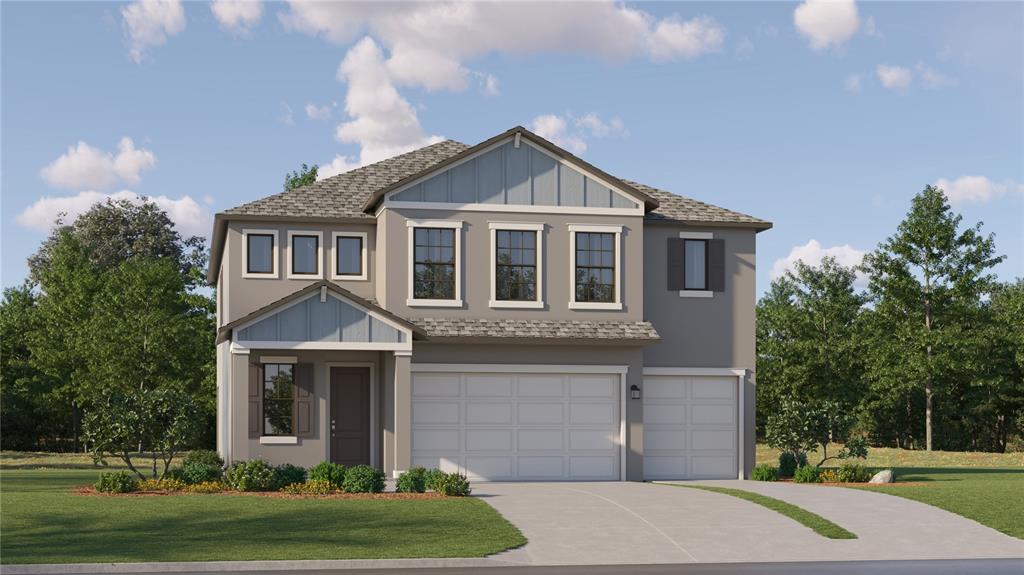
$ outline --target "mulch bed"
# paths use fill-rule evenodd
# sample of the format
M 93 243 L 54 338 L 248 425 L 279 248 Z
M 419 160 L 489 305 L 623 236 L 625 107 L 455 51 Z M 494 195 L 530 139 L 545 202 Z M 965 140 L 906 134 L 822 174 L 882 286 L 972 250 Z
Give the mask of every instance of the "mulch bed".
M 897 486 L 902 487 L 921 486 L 928 485 L 932 482 L 903 482 L 883 483 L 873 484 L 865 482 L 820 482 L 818 483 L 807 483 L 802 485 L 838 486 L 841 487 L 878 487 Z M 779 478 L 777 482 L 795 483 L 792 478 Z
M 195 493 L 183 491 L 150 490 L 125 493 L 105 493 L 97 491 L 93 486 L 79 486 L 71 490 L 75 495 L 105 497 L 137 497 L 160 496 L 189 495 L 240 496 L 251 496 L 281 499 L 379 499 L 390 500 L 423 499 L 436 499 L 445 498 L 446 496 L 433 492 L 427 493 L 401 493 L 395 492 L 373 493 L 336 493 L 323 495 L 313 494 L 291 494 L 284 492 L 249 492 L 227 491 L 208 493 Z

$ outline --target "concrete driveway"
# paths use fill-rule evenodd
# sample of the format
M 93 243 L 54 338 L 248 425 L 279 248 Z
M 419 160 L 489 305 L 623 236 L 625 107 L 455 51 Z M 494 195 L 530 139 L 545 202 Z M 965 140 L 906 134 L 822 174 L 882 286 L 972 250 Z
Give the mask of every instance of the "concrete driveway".
M 734 497 L 675 486 L 629 482 L 585 483 L 495 483 L 474 485 L 474 496 L 480 496 L 520 529 L 530 541 L 526 546 L 491 557 L 504 562 L 538 565 L 814 561 L 919 559 L 1024 558 L 1024 543 L 967 519 L 921 503 L 887 495 L 834 487 L 731 481 L 709 481 L 704 483 L 756 491 L 789 501 L 832 520 L 858 535 L 857 540 L 830 540 L 773 511 Z

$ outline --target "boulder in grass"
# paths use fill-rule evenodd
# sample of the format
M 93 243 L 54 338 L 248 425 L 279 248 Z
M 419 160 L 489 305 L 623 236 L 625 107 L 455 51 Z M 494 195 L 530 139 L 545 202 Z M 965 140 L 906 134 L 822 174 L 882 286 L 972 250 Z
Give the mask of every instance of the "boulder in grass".
M 869 481 L 870 484 L 879 484 L 892 483 L 894 480 L 894 472 L 890 469 L 880 471 L 873 476 Z

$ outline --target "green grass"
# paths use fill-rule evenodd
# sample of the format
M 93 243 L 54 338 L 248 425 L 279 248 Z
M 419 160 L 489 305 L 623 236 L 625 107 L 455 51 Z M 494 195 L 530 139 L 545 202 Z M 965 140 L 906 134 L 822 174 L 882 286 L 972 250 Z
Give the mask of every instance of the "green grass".
M 745 490 L 701 485 L 677 484 L 665 484 L 670 486 L 697 489 L 736 497 L 762 506 L 777 512 L 811 529 L 816 533 L 830 539 L 858 539 L 855 534 L 821 516 L 784 501 Z
M 4 470 L 0 474 L 0 558 L 4 564 L 27 563 L 323 559 L 366 559 L 444 557 L 480 557 L 522 545 L 526 541 L 522 534 L 485 502 L 471 497 L 410 500 L 283 499 L 246 496 L 200 495 L 100 497 L 75 495 L 69 489 L 94 482 L 98 471 L 73 469 L 45 470 Z
M 63 453 L 12 451 L 5 450 L 0 452 L 0 469 L 102 469 L 96 465 L 89 454 L 83 453 Z M 151 469 L 152 461 L 148 453 L 134 453 L 132 456 L 133 464 L 145 473 L 147 469 Z M 107 458 L 107 469 L 127 469 L 126 465 L 117 457 Z M 186 454 L 182 454 L 174 459 L 175 465 Z M 163 463 L 159 463 L 160 469 Z
M 881 492 L 914 500 L 935 506 L 971 519 L 1013 537 L 1024 539 L 1024 469 L 932 468 L 895 468 L 896 484 L 873 487 L 858 487 L 854 488 Z M 920 485 L 898 485 L 901 483 L 920 483 Z
M 870 448 L 868 459 L 854 461 L 874 470 L 890 468 L 894 470 L 897 484 L 882 486 L 860 487 L 926 503 L 971 519 L 1016 538 L 1024 539 L 1024 453 L 1006 453 L 960 452 L 902 450 L 893 448 Z M 757 462 L 777 465 L 778 451 L 763 445 L 757 445 Z M 834 460 L 825 464 L 837 466 L 843 462 Z M 920 483 L 920 485 L 900 485 L 900 483 Z M 810 459 L 816 463 L 813 454 Z

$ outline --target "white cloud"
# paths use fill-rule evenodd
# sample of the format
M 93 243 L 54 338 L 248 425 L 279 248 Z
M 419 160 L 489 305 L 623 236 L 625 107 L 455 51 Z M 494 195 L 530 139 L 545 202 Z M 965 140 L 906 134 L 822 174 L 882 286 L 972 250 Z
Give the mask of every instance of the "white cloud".
M 922 63 L 916 64 L 916 70 L 922 86 L 927 89 L 934 90 L 957 85 L 959 81 L 955 78 L 945 75 Z
M 362 164 L 354 158 L 337 154 L 332 161 L 318 167 L 317 179 L 322 180 L 351 170 L 360 167 Z
M 934 185 L 943 190 L 951 204 L 978 203 L 984 203 L 1010 193 L 1024 194 L 1024 184 L 1016 184 L 1011 181 L 995 182 L 984 176 L 963 176 L 953 180 L 942 178 L 938 179 Z
M 381 159 L 385 153 L 398 153 L 440 139 L 427 134 L 418 121 L 414 106 L 397 91 L 401 87 L 461 91 L 475 85 L 486 95 L 497 95 L 500 83 L 494 75 L 470 67 L 469 62 L 490 54 L 525 55 L 548 53 L 581 54 L 619 63 L 638 57 L 657 61 L 688 60 L 721 48 L 726 31 L 713 19 L 704 15 L 686 19 L 674 14 L 660 19 L 645 12 L 611 1 L 575 3 L 465 2 L 407 3 L 293 2 L 278 16 L 284 27 L 341 44 L 353 43 L 339 70 L 339 79 L 347 83 L 345 106 L 349 119 L 337 127 L 338 140 L 360 146 L 358 165 Z M 346 158 L 346 167 L 354 161 Z
M 539 116 L 533 119 L 530 124 L 530 129 L 537 134 L 574 154 L 579 155 L 583 154 L 587 148 L 586 142 L 578 135 L 569 132 L 567 122 L 562 118 L 556 115 L 549 114 Z
M 377 44 L 367 36 L 350 49 L 338 69 L 338 78 L 346 82 L 348 86 L 345 103 L 345 111 L 351 119 L 338 125 L 336 131 L 336 137 L 340 142 L 357 144 L 361 147 L 359 165 L 366 165 L 423 146 L 443 140 L 440 136 L 429 136 L 425 134 L 412 105 L 398 93 L 388 68 L 384 65 L 384 56 Z
M 735 54 L 738 60 L 748 60 L 753 55 L 754 49 L 753 43 L 749 38 L 745 37 L 737 43 L 735 50 Z
M 144 198 L 131 191 L 124 190 L 114 193 L 105 193 L 94 191 L 84 191 L 72 196 L 59 197 L 47 196 L 39 199 L 16 216 L 16 221 L 25 228 L 41 232 L 48 232 L 60 217 L 64 223 L 70 223 L 96 203 L 109 199 L 124 200 L 141 203 Z M 210 213 L 192 198 L 187 195 L 177 199 L 161 196 L 147 198 L 166 212 L 178 231 L 185 237 L 196 235 L 207 237 L 211 231 L 212 219 Z
M 212 13 L 223 29 L 238 34 L 247 34 L 260 22 L 263 12 L 262 3 L 258 0 L 214 0 L 210 6 Z
M 50 186 L 71 189 L 95 188 L 102 189 L 110 188 L 120 182 L 132 184 L 139 184 L 141 171 L 154 167 L 156 163 L 156 156 L 149 150 L 136 148 L 131 138 L 123 137 L 118 144 L 118 154 L 106 152 L 94 147 L 83 141 L 79 142 L 40 171 L 40 175 Z
M 861 265 L 866 252 L 846 244 L 824 248 L 816 239 L 812 239 L 806 244 L 793 247 L 788 255 L 774 262 L 770 275 L 772 279 L 782 277 L 786 272 L 795 270 L 795 265 L 798 260 L 810 266 L 819 266 L 825 257 L 832 257 L 840 264 L 846 267 L 851 267 Z M 866 286 L 866 278 L 859 272 L 855 281 L 855 287 L 861 289 Z
M 882 37 L 882 33 L 878 30 L 875 19 L 873 17 L 869 17 L 864 20 L 861 29 L 864 35 L 871 37 Z
M 852 93 L 860 93 L 862 90 L 862 77 L 858 74 L 854 74 L 847 77 L 844 82 L 844 88 L 848 91 Z
M 123 7 L 121 11 L 125 31 L 129 45 L 129 54 L 136 63 L 142 62 L 148 48 L 165 44 L 169 38 L 182 32 L 186 26 L 185 12 L 181 0 L 138 0 Z
M 328 104 L 321 106 L 317 106 L 309 102 L 304 108 L 307 116 L 310 119 L 321 120 L 325 120 L 329 118 L 332 112 L 332 106 Z
M 799 32 L 809 39 L 811 47 L 816 50 L 842 46 L 856 33 L 860 25 L 857 6 L 853 0 L 806 0 L 795 9 L 793 17 L 794 24 Z
M 912 81 L 911 71 L 908 68 L 900 66 L 891 66 L 883 64 L 877 66 L 876 72 L 879 79 L 885 88 L 892 90 L 906 90 L 910 85 Z

